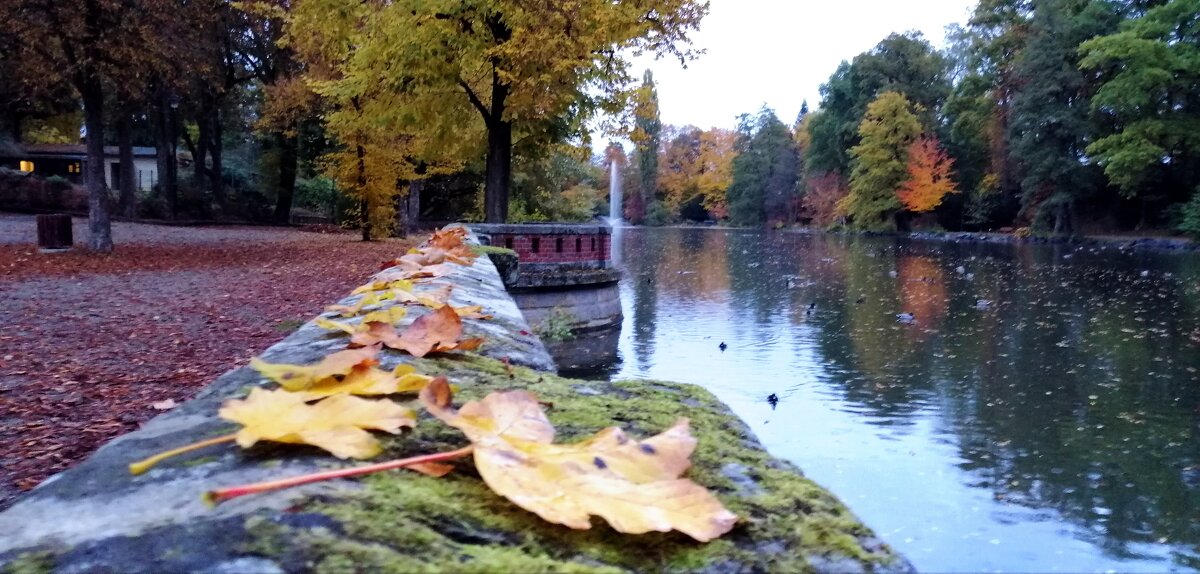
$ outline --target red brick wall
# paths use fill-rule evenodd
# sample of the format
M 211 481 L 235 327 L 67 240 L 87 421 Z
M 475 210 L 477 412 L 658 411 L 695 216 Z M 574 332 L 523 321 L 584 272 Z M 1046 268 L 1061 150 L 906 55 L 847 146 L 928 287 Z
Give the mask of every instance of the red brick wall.
M 518 253 L 520 261 L 526 263 L 570 263 L 600 261 L 608 261 L 611 247 L 609 234 L 582 235 L 578 234 L 494 234 L 490 237 L 493 246 L 511 248 Z M 538 244 L 538 250 L 535 254 L 533 247 L 535 238 Z M 558 248 L 558 241 L 561 241 L 561 252 Z

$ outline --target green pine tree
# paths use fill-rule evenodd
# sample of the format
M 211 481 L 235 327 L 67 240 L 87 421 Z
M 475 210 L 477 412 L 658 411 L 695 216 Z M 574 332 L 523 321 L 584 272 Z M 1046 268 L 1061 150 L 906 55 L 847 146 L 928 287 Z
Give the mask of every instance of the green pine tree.
M 727 191 L 730 218 L 736 225 L 758 225 L 768 221 L 790 223 L 795 219 L 791 209 L 795 197 L 798 172 L 798 157 L 795 143 L 786 125 L 781 122 L 772 110 L 764 106 L 756 116 L 744 115 L 739 118 L 737 153 L 732 165 L 732 182 Z

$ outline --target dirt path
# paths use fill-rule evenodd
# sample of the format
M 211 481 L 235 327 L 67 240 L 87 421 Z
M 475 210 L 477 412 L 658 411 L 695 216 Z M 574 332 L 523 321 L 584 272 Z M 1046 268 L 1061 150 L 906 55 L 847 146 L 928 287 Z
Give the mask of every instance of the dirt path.
M 68 254 L 44 255 L 36 252 L 33 216 L 0 215 L 0 395 L 0 510 L 45 478 L 81 460 L 106 441 L 135 427 L 159 413 L 152 404 L 170 399 L 181 403 L 221 373 L 247 361 L 361 282 L 385 260 L 401 254 L 408 244 L 398 241 L 363 244 L 352 234 L 320 234 L 282 229 L 241 227 L 185 228 L 122 223 L 114 224 L 115 253 L 108 256 L 90 255 L 80 249 Z M 77 247 L 87 237 L 83 220 L 74 221 Z

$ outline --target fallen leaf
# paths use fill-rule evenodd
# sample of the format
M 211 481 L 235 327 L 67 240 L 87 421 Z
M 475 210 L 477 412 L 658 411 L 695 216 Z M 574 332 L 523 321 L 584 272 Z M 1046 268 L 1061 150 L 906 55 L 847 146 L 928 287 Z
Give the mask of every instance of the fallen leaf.
M 406 466 L 405 468 L 436 478 L 442 477 L 448 474 L 454 470 L 454 466 L 447 464 L 435 462 L 425 462 Z
M 330 354 L 316 364 L 309 366 L 267 363 L 257 358 L 251 360 L 250 366 L 269 379 L 279 384 L 289 391 L 305 390 L 327 378 L 348 375 L 356 366 L 377 364 L 376 356 L 379 350 L 379 346 L 367 346 L 360 349 L 345 350 Z
M 343 393 L 352 395 L 375 396 L 420 391 L 433 379 L 429 376 L 418 374 L 411 365 L 400 365 L 393 371 L 389 372 L 371 365 L 358 365 L 347 375 L 339 380 L 336 376 L 327 378 L 298 393 L 307 401 Z
M 178 406 L 176 402 L 172 399 L 167 399 L 165 400 L 151 403 L 151 407 L 156 410 L 164 411 L 173 409 Z
M 310 406 L 302 395 L 284 390 L 266 390 L 256 387 L 245 400 L 235 399 L 226 402 L 218 413 L 220 417 L 244 425 L 237 434 L 236 442 L 245 449 L 262 440 L 295 444 L 307 444 L 321 448 L 340 458 L 370 459 L 381 451 L 379 443 L 366 429 L 379 430 L 395 434 L 403 427 L 416 425 L 412 411 L 389 400 L 367 400 L 344 394 L 333 395 Z
M 330 305 L 326 307 L 327 311 L 340 313 L 343 317 L 351 317 L 359 314 L 363 309 L 394 299 L 396 295 L 394 291 L 390 291 L 369 292 L 365 294 L 356 302 L 351 305 Z
M 411 280 L 400 279 L 402 280 L 385 281 L 375 280 L 358 287 L 352 291 L 352 295 L 362 294 L 374 291 L 393 290 L 407 291 L 411 292 L 414 286 Z
M 351 343 L 355 345 L 371 345 L 382 344 L 390 348 L 401 350 L 419 358 L 433 352 L 446 352 L 454 350 L 468 351 L 477 349 L 483 342 L 482 338 L 459 340 L 463 330 L 461 317 L 449 306 L 444 306 L 418 318 L 401 333 L 391 324 L 379 322 L 365 323 L 365 328 L 352 332 Z
M 618 428 L 609 428 L 583 442 L 572 445 L 552 445 L 555 432 L 533 393 L 518 390 L 490 394 L 481 401 L 470 401 L 458 411 L 446 407 L 449 390 L 445 378 L 436 379 L 420 393 L 428 412 L 465 433 L 474 445 L 474 460 L 481 476 L 492 490 L 548 521 L 577 529 L 590 529 L 590 515 L 602 516 L 616 531 L 635 534 L 678 530 L 700 541 L 707 542 L 729 531 L 738 520 L 706 489 L 680 476 L 690 465 L 690 456 L 697 444 L 689 432 L 687 419 L 681 419 L 665 432 L 640 442 L 630 439 Z
M 393 324 L 404 318 L 407 314 L 407 309 L 400 306 L 394 306 L 384 309 L 370 312 L 362 316 L 361 322 L 355 323 L 341 322 L 319 317 L 314 320 L 315 325 L 326 329 L 342 331 L 350 335 L 367 330 L 367 324 L 373 322 Z

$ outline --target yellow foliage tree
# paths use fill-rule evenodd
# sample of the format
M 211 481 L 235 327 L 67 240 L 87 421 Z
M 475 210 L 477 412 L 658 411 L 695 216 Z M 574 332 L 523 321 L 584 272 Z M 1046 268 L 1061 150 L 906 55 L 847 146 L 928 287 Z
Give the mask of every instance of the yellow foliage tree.
M 391 5 L 376 3 L 347 4 L 339 0 L 301 0 L 287 15 L 287 33 L 284 41 L 305 64 L 305 83 L 323 100 L 325 128 L 339 146 L 320 160 L 322 171 L 336 182 L 342 191 L 357 200 L 364 240 L 390 235 L 395 225 L 396 198 L 408 192 L 407 182 L 460 169 L 463 159 L 477 152 L 469 144 L 479 132 L 468 115 L 451 113 L 459 109 L 444 106 L 444 97 L 405 91 L 395 83 L 420 79 L 386 77 L 388 49 L 402 43 L 396 34 L 406 19 L 398 17 Z M 428 111 L 446 107 L 436 115 Z
M 693 56 L 687 35 L 707 12 L 707 3 L 696 0 L 647 0 L 639 2 L 613 2 L 609 0 L 577 0 L 531 3 L 513 0 L 397 0 L 389 2 L 347 3 L 343 0 L 298 0 L 293 7 L 289 36 L 313 69 L 331 71 L 337 86 L 319 86 L 317 92 L 337 102 L 337 109 L 351 110 L 346 134 L 361 138 L 373 136 L 395 155 L 450 162 L 462 158 L 454 153 L 469 143 L 477 154 L 486 143 L 485 218 L 491 222 L 506 220 L 514 144 L 527 149 L 575 134 L 586 136 L 588 119 L 598 111 L 621 114 L 632 92 L 627 56 L 649 53 L 674 56 L 686 61 Z M 360 144 L 344 138 L 352 175 L 357 167 Z M 373 190 L 388 183 L 368 176 L 349 180 Z M 387 99 L 387 105 L 371 105 L 369 99 Z
M 703 130 L 690 126 L 670 130 L 676 132 L 663 151 L 659 164 L 659 188 L 664 191 L 666 207 L 673 213 L 677 213 L 681 206 L 699 196 L 703 207 L 714 217 L 723 218 L 728 214 L 725 193 L 731 183 L 733 159 L 736 155 L 734 132 L 718 128 Z

